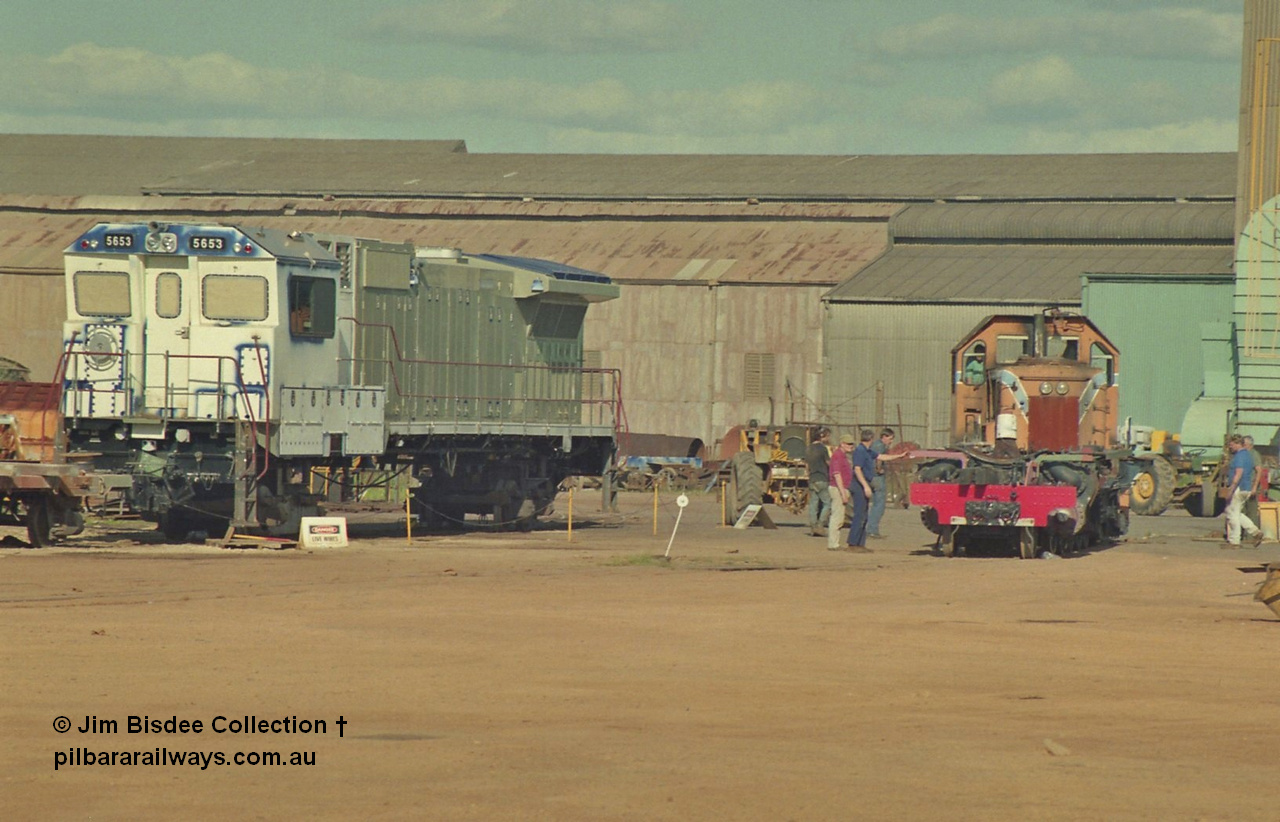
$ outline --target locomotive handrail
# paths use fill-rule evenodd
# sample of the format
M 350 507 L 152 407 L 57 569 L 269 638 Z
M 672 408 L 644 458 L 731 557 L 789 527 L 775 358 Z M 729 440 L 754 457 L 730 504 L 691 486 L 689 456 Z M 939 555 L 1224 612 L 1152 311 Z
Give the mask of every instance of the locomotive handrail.
M 245 413 L 256 438 L 257 430 L 257 420 L 252 404 L 245 399 L 250 393 L 244 381 L 239 364 L 235 358 L 225 355 L 201 354 L 181 354 L 169 352 L 161 352 L 157 354 L 141 354 L 125 352 L 91 352 L 84 349 L 73 349 L 70 344 L 63 356 L 65 360 L 63 367 L 63 382 L 65 382 L 67 367 L 72 357 L 105 357 L 121 359 L 127 367 L 129 358 L 163 356 L 167 362 L 170 358 L 192 360 L 212 360 L 218 363 L 216 379 L 218 391 L 218 409 L 222 408 L 224 396 L 222 392 L 228 381 L 223 379 L 223 366 L 228 363 L 233 378 L 230 384 L 238 389 L 238 397 L 242 400 Z M 174 392 L 172 386 L 165 385 L 166 403 Z M 130 395 L 129 407 L 132 412 L 133 399 Z
M 252 339 L 262 381 L 265 391 L 265 409 L 263 435 L 268 447 L 264 448 L 263 466 L 256 478 L 257 482 L 261 480 L 267 472 L 270 464 L 270 446 L 271 392 L 267 387 L 268 381 L 265 366 L 263 362 L 259 335 L 253 334 Z M 252 428 L 252 414 L 251 416 L 251 430 L 254 435 L 254 453 L 256 456 L 257 433 Z

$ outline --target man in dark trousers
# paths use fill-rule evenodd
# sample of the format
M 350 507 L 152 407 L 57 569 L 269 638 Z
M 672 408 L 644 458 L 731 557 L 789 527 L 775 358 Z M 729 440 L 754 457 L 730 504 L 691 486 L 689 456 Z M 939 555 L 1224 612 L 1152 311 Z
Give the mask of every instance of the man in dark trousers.
M 870 447 L 876 459 L 874 475 L 872 481 L 873 493 L 868 520 L 867 535 L 871 538 L 881 538 L 880 524 L 886 506 L 887 494 L 887 486 L 884 462 L 897 458 L 888 456 L 888 450 L 892 447 L 895 436 L 893 429 L 886 427 L 881 430 L 879 439 Z
M 850 495 L 853 507 L 853 511 L 848 538 L 848 549 L 855 552 L 867 553 L 871 552 L 866 546 L 869 503 L 873 493 L 871 482 L 875 471 L 876 457 L 871 448 L 875 435 L 873 429 L 862 429 L 860 442 L 853 452 L 851 460 L 853 471 L 853 481 Z
M 806 462 L 808 470 L 808 483 L 809 499 L 807 513 L 810 532 L 815 536 L 825 536 L 827 532 L 825 526 L 830 516 L 831 500 L 829 489 L 829 476 L 830 454 L 828 446 L 830 435 L 829 429 L 821 427 L 815 431 L 814 438 L 806 453 Z

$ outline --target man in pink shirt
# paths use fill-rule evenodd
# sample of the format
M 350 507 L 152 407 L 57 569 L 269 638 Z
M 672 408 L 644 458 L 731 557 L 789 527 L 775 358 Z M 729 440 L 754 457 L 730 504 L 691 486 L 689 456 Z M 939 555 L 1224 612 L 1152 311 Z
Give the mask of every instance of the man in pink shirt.
M 850 489 L 855 481 L 850 456 L 856 444 L 854 437 L 846 433 L 840 437 L 839 445 L 832 453 L 829 466 L 831 507 L 831 511 L 827 535 L 829 550 L 841 550 L 840 533 L 845 517 L 845 507 L 850 501 Z

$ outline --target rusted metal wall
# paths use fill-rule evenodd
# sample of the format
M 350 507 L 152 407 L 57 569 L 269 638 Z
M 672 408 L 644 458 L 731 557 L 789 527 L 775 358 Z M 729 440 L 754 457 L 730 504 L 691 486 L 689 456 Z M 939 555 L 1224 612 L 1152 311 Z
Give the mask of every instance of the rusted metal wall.
M 38 381 L 51 380 L 61 350 L 62 328 L 66 316 L 64 282 L 61 272 L 45 275 L 0 273 L 0 355 L 20 362 L 31 370 L 30 379 Z
M 822 323 L 821 287 L 791 285 L 745 286 L 668 285 L 623 285 L 621 299 L 591 307 L 586 321 L 585 349 L 602 351 L 602 366 L 622 369 L 624 401 L 630 429 L 634 431 L 701 438 L 711 452 L 730 427 L 756 419 L 763 423 L 808 416 L 804 399 L 819 396 Z M 768 397 L 750 399 L 745 395 L 747 354 L 773 354 L 772 407 Z M 794 387 L 788 403 L 787 381 Z
M 914 303 L 831 303 L 827 304 L 824 337 L 823 421 L 844 428 L 887 425 L 898 429 L 898 440 L 910 440 L 926 446 L 944 446 L 949 438 L 951 389 L 950 351 L 958 341 L 988 315 L 1003 313 L 1036 313 L 1049 306 L 1044 305 Z M 882 383 L 882 400 L 878 399 L 877 382 Z M 877 405 L 883 405 L 883 417 L 877 418 Z

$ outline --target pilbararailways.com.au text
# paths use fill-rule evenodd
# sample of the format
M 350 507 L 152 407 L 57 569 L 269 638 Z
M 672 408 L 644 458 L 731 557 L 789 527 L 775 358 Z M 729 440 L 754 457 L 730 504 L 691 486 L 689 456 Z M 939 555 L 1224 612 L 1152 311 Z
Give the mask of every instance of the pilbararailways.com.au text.
M 200 770 L 206 770 L 210 765 L 221 766 L 314 766 L 316 762 L 316 751 L 295 751 L 291 752 L 265 751 L 233 752 L 172 751 L 166 747 L 145 751 L 95 751 L 80 746 L 54 752 L 54 769 L 93 766 L 159 766 L 196 767 Z

